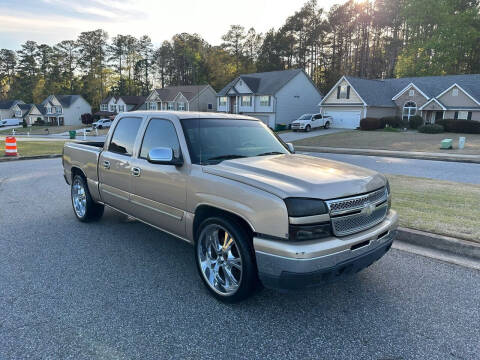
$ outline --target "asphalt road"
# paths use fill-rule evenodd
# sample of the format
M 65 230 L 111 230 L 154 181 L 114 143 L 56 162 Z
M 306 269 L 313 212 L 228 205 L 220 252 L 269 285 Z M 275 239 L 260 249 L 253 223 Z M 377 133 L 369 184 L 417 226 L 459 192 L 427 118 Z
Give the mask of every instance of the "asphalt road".
M 384 173 L 421 177 L 458 182 L 467 183 L 480 184 L 480 164 L 423 160 L 400 158 L 356 155 L 325 153 L 304 153 L 312 156 L 321 157 L 344 162 L 360 166 Z
M 480 272 L 395 250 L 361 273 L 337 283 L 306 291 L 286 293 L 264 290 L 248 301 L 235 305 L 225 305 L 213 299 L 200 282 L 194 264 L 192 248 L 187 244 L 137 222 L 126 222 L 123 217 L 109 210 L 99 223 L 84 224 L 75 220 L 69 200 L 69 190 L 63 179 L 60 159 L 0 163 L 0 359 L 160 359 L 164 358 L 275 359 L 323 358 L 330 359 L 480 359 Z

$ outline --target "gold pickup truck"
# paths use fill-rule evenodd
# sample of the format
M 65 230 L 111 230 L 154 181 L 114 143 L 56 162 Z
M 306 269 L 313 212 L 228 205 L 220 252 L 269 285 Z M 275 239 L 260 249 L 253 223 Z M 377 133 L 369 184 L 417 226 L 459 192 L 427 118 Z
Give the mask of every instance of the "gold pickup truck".
M 245 116 L 214 113 L 138 111 L 119 114 L 112 125 L 104 143 L 65 143 L 63 156 L 64 176 L 71 189 L 71 198 L 75 217 L 84 222 L 100 220 L 106 205 L 194 245 L 194 256 L 200 277 L 213 296 L 225 302 L 235 302 L 250 296 L 262 284 L 267 287 L 288 289 L 312 286 L 333 280 L 343 275 L 358 272 L 383 256 L 390 248 L 395 235 L 398 219 L 396 212 L 390 209 L 391 199 L 389 184 L 383 175 L 366 169 L 334 161 L 294 153 L 293 145 L 284 143 L 258 119 Z

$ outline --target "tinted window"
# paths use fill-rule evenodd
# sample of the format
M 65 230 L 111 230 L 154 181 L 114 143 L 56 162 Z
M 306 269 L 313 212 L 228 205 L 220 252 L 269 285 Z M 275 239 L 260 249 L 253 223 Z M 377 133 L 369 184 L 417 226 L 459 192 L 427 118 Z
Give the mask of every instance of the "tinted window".
M 174 153 L 174 157 L 179 157 L 180 152 L 180 148 L 177 135 L 174 126 L 171 122 L 167 120 L 157 119 L 153 119 L 149 122 L 143 141 L 141 150 L 140 157 L 146 159 L 148 154 L 151 149 L 159 147 L 165 147 L 172 148 Z
M 320 114 L 318 114 L 314 116 L 314 119 L 321 119 L 322 117 L 322 115 Z
M 278 140 L 274 134 L 259 121 L 226 119 L 183 119 L 182 124 L 190 154 L 193 163 L 198 164 L 214 164 L 229 158 L 251 157 L 255 156 L 281 154 L 288 154 L 288 151 L 282 143 Z
M 141 123 L 143 119 L 137 118 L 122 118 L 119 122 L 116 127 L 110 144 L 108 150 L 116 153 L 128 155 L 132 156 L 136 136 Z
M 310 120 L 312 116 L 312 114 L 306 114 L 302 115 L 299 119 L 300 120 Z

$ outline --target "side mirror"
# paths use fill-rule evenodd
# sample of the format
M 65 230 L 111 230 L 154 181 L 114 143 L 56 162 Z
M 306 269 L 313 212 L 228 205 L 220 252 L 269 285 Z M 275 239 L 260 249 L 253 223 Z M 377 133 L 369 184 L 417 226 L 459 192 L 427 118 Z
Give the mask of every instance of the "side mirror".
M 291 153 L 295 153 L 294 145 L 291 143 L 287 143 L 288 149 L 289 149 Z
M 154 164 L 172 165 L 179 166 L 183 165 L 183 158 L 174 158 L 174 154 L 172 148 L 161 147 L 157 147 L 159 148 L 154 148 L 150 150 L 147 157 L 147 161 Z

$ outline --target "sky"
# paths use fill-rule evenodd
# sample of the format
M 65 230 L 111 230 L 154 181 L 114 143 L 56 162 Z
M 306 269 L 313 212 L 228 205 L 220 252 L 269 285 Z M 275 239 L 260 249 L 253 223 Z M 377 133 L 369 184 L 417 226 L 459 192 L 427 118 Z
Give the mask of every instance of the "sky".
M 273 27 L 277 29 L 285 22 L 286 18 L 302 7 L 306 0 L 247 0 L 237 1 L 215 0 L 70 0 L 0 0 L 0 48 L 19 49 L 21 44 L 28 40 L 51 45 L 63 40 L 74 40 L 81 32 L 102 28 L 112 37 L 118 34 L 128 34 L 138 37 L 145 34 L 150 36 L 156 46 L 165 40 L 170 40 L 173 35 L 180 32 L 197 33 L 210 43 L 216 45 L 221 44 L 221 36 L 228 31 L 230 25 L 239 24 L 247 28 L 254 27 L 257 32 L 265 32 Z M 345 2 L 345 0 L 319 0 L 318 3 L 325 9 L 336 3 Z

